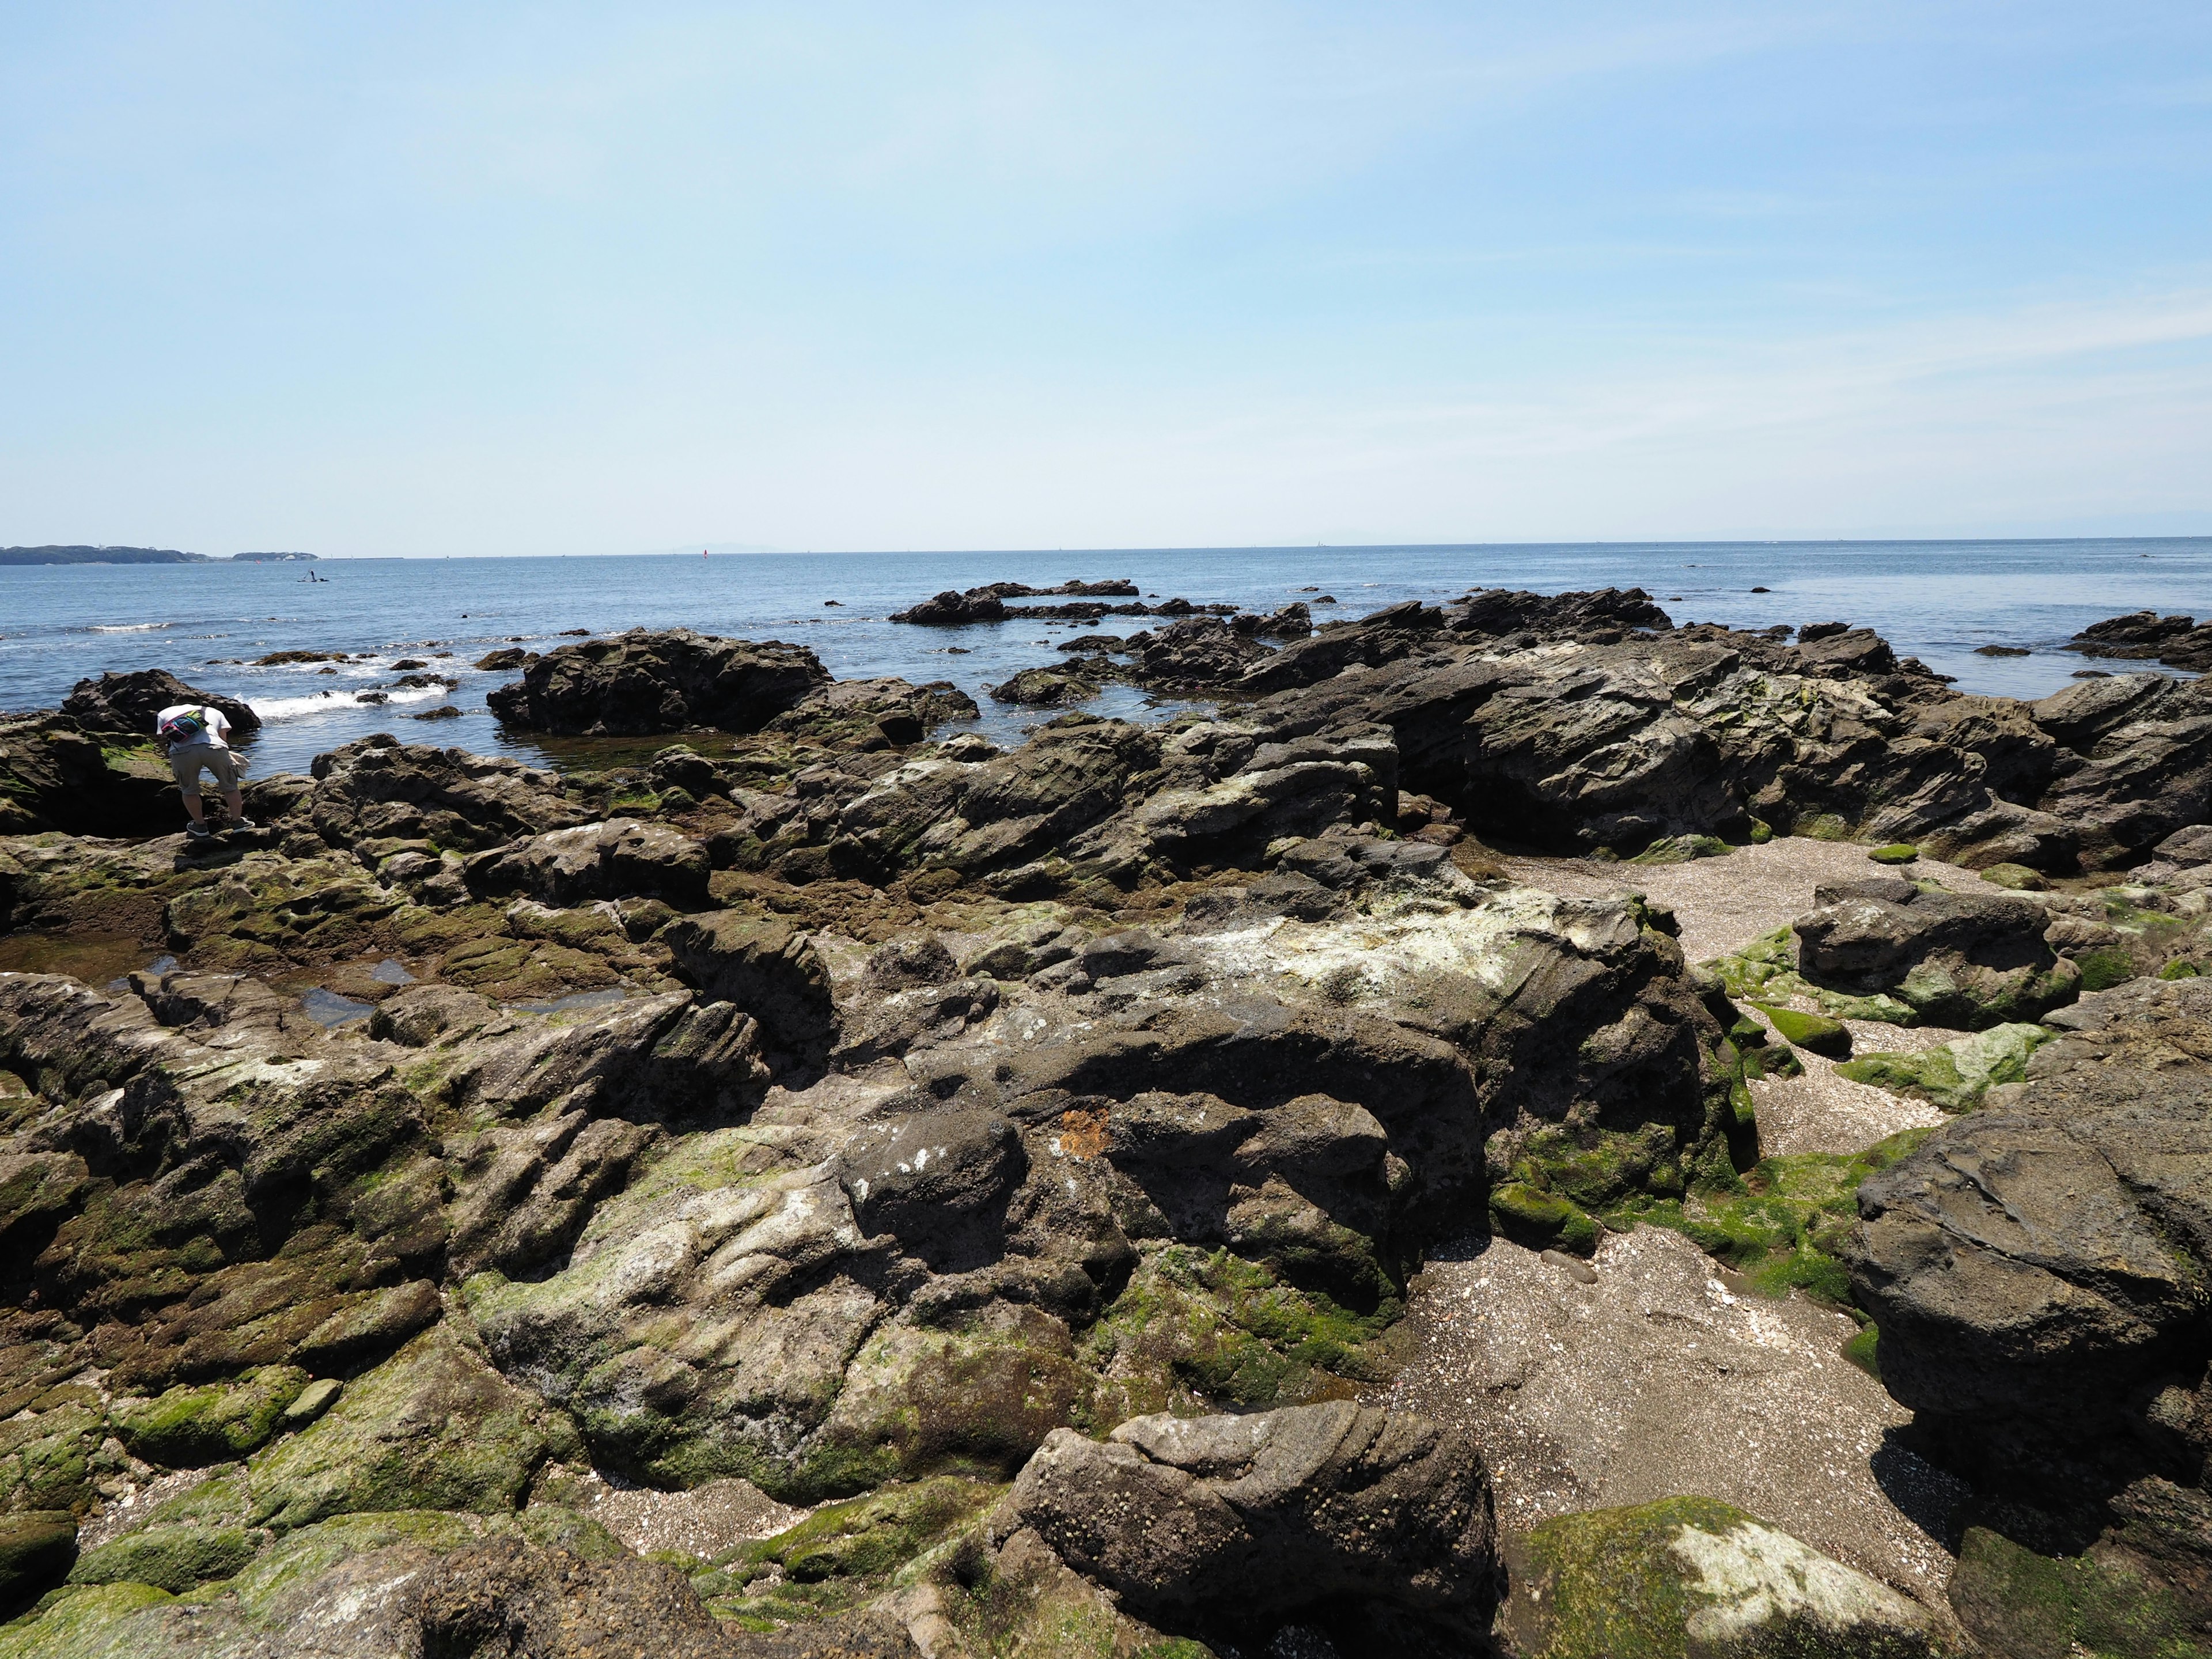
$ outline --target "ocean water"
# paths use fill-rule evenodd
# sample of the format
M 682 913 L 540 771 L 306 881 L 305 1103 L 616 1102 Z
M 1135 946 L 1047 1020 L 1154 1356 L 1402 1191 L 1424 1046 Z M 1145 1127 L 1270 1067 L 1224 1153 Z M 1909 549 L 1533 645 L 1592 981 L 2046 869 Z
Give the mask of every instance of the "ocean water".
M 467 665 L 509 642 L 548 650 L 565 630 L 674 627 L 809 646 L 836 677 L 951 680 L 983 706 L 982 730 L 1003 741 L 1055 713 L 994 705 L 984 689 L 1025 665 L 1059 659 L 1051 646 L 1083 632 L 1134 632 L 1146 619 L 1109 617 L 1093 627 L 1017 622 L 947 630 L 889 623 L 887 615 L 935 592 L 1009 579 L 1040 586 L 1073 579 L 1132 578 L 1147 595 L 1273 609 L 1295 598 L 1334 597 L 1315 617 L 1355 617 L 1413 598 L 1434 603 L 1479 586 L 1553 591 L 1642 586 L 1680 623 L 1709 620 L 1746 628 L 1837 620 L 1874 628 L 1968 690 L 2034 698 L 2061 688 L 2086 659 L 2058 647 L 2085 624 L 2126 611 L 2212 615 L 2212 538 L 2127 540 L 1565 544 L 329 561 L 313 567 L 234 564 L 0 568 L 0 710 L 53 706 L 78 679 L 106 671 L 162 666 L 204 690 L 244 697 L 266 722 L 246 749 L 255 775 L 305 769 L 314 754 L 370 732 L 561 765 L 589 757 L 592 746 L 537 741 L 503 731 L 484 707 L 486 691 L 516 677 Z M 356 698 L 394 679 L 393 661 L 412 655 L 460 678 L 456 691 L 392 690 L 381 707 Z M 1115 686 L 1086 708 L 1144 719 L 1187 704 Z M 252 667 L 251 659 L 288 648 L 365 654 L 325 674 L 315 666 Z M 2029 647 L 2027 657 L 1977 657 L 1989 643 Z M 459 716 L 419 721 L 410 717 L 450 700 Z

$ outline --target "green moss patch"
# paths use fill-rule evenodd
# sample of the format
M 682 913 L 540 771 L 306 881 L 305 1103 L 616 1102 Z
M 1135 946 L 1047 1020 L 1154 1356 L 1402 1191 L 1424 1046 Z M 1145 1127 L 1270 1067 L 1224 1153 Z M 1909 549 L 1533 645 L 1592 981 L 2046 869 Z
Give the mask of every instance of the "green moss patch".
M 241 1458 L 267 1443 L 276 1431 L 285 1413 L 308 1384 L 307 1373 L 295 1367 L 271 1364 L 228 1383 L 172 1389 L 156 1399 L 118 1412 L 115 1419 L 116 1433 L 131 1453 L 149 1462 L 173 1468 L 197 1467 Z
M 1999 1025 L 1946 1044 L 1912 1052 L 1875 1052 L 1859 1056 L 1838 1066 L 1838 1074 L 1848 1079 L 1929 1101 L 1948 1112 L 1966 1112 L 1979 1107 L 1990 1087 L 2021 1080 L 2034 1050 L 2056 1035 L 2040 1026 L 2015 1023 Z
M 128 1534 L 81 1557 L 70 1575 L 70 1583 L 82 1584 L 138 1583 L 153 1585 L 173 1595 L 183 1595 L 202 1583 L 230 1578 L 254 1558 L 267 1536 L 243 1528 L 157 1524 Z
M 756 1628 L 824 1617 L 859 1603 L 912 1569 L 981 1516 L 1006 1489 L 1001 1486 L 945 1475 L 916 1483 L 890 1485 L 860 1499 L 828 1505 L 786 1533 L 738 1547 L 694 1574 L 692 1584 L 718 1617 Z
M 1100 1431 L 1127 1418 L 1151 1412 L 1287 1406 L 1350 1395 L 1359 1382 L 1381 1380 L 1394 1370 L 1398 1358 L 1388 1334 L 1403 1310 L 1395 1297 L 1364 1315 L 1342 1308 L 1324 1294 L 1286 1284 L 1268 1268 L 1229 1252 L 1175 1245 L 1146 1255 L 1122 1293 L 1085 1335 L 1078 1357 L 1103 1379 L 1092 1421 L 1075 1425 Z
M 1857 1154 L 1799 1154 L 1766 1158 L 1744 1175 L 1741 1193 L 1693 1193 L 1683 1200 L 1626 1205 L 1606 1215 L 1606 1224 L 1624 1230 L 1639 1222 L 1677 1230 L 1745 1277 L 1753 1291 L 1779 1297 L 1796 1289 L 1835 1306 L 1850 1305 L 1849 1281 L 1834 1250 L 1856 1218 L 1856 1192 L 1863 1180 L 1912 1152 L 1933 1130 L 1916 1129 L 1899 1133 Z
M 2094 1549 L 2081 1557 L 2044 1557 L 1985 1528 L 1967 1528 L 1948 1594 L 1962 1625 L 1990 1651 L 2029 1659 L 2068 1659 L 2085 1653 L 2099 1659 L 2186 1659 L 2203 1652 L 2194 1620 L 2171 1589 L 2147 1574 L 2123 1552 Z
M 1728 996 L 1737 1000 L 1780 1005 L 1792 1000 L 1808 1001 L 1830 1018 L 1870 1021 L 1910 1027 L 1922 1023 L 1920 1015 L 1909 1002 L 1885 994 L 1860 996 L 1835 992 L 1812 984 L 1794 970 L 1790 930 L 1787 925 L 1758 939 L 1740 951 L 1717 957 L 1703 965 L 1718 976 Z
M 2110 945 L 2083 951 L 2075 961 L 2081 972 L 2080 990 L 2085 994 L 2105 990 L 2138 976 L 2138 971 L 2132 953 L 2124 946 Z
M 1897 842 L 1874 848 L 1869 850 L 1868 857 L 1876 863 L 1891 866 L 1903 866 L 1917 861 L 1919 856 L 1918 848 L 1910 843 Z
M 2044 891 L 2049 890 L 2051 884 L 2042 874 L 2027 866 L 2012 863 L 2000 863 L 1985 867 L 1979 872 L 1982 880 L 2009 890 Z
M 1851 1040 L 1848 1029 L 1838 1019 L 1765 1003 L 1754 1004 L 1784 1040 L 1796 1047 L 1825 1056 L 1841 1059 L 1850 1052 Z

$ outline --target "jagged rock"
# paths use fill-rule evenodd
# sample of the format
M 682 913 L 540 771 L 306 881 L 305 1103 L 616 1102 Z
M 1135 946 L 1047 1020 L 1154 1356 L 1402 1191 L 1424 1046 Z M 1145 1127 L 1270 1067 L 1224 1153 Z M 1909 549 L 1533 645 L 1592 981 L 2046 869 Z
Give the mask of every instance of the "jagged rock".
M 487 701 L 501 720 L 518 728 L 584 735 L 638 734 L 705 727 L 741 732 L 756 732 L 830 679 L 813 653 L 796 646 L 717 638 L 678 629 L 663 632 L 639 631 L 560 647 L 529 665 L 520 683 L 493 690 Z
M 684 919 L 670 926 L 661 936 L 679 966 L 708 998 L 733 1003 L 760 1023 L 775 1042 L 797 1050 L 827 1038 L 836 1029 L 836 1015 L 827 975 L 807 935 L 782 921 L 719 911 Z
M 2187 615 L 2159 616 L 2155 611 L 2146 611 L 2105 619 L 2078 632 L 2064 648 L 2099 658 L 2154 659 L 2167 665 L 2195 672 L 2212 670 L 2212 622 L 2201 626 Z
M 918 744 L 949 720 L 977 719 L 980 710 L 972 698 L 949 682 L 939 681 L 915 686 L 895 677 L 878 680 L 833 682 L 810 692 L 795 705 L 767 722 L 763 731 L 824 746 L 866 752 Z
M 223 714 L 235 734 L 258 731 L 262 722 L 249 705 L 241 700 L 215 695 L 192 688 L 164 670 L 150 669 L 120 674 L 103 673 L 98 679 L 80 680 L 61 704 L 61 712 L 76 719 L 88 731 L 130 732 L 144 738 L 153 736 L 156 717 L 162 708 L 188 702 L 215 707 Z
M 1140 1417 L 1120 1425 L 1103 1444 L 1058 1430 L 1028 1462 L 990 1528 L 1000 1541 L 1027 1528 L 1075 1571 L 1109 1587 L 1133 1611 L 1176 1628 L 1266 1628 L 1297 1611 L 1338 1598 L 1380 1602 L 1468 1639 L 1485 1635 L 1501 1589 L 1488 1474 L 1480 1451 L 1468 1437 L 1417 1417 L 1338 1402 L 1243 1417 Z
M 1632 630 L 1669 631 L 1674 623 L 1643 589 L 1608 589 L 1547 596 L 1506 589 L 1475 589 L 1448 611 L 1449 626 L 1456 632 L 1492 637 L 1528 633 L 1539 639 L 1586 638 L 1595 643 L 1613 643 Z
M 1223 617 L 1190 615 L 1130 641 L 1136 657 L 1129 675 L 1139 684 L 1165 690 L 1191 690 L 1226 685 L 1239 679 L 1254 662 L 1273 655 L 1271 649 Z
M 1004 682 L 988 688 L 990 696 L 998 701 L 1024 706 L 1054 707 L 1087 700 L 1099 694 L 1100 680 L 1086 663 L 1066 666 L 1037 666 L 1021 670 Z
M 485 894 L 526 893 L 550 905 L 568 908 L 592 900 L 651 896 L 688 908 L 706 904 L 710 867 L 707 850 L 697 842 L 666 826 L 618 818 L 534 836 L 477 855 L 465 865 L 465 878 L 472 890 Z
M 2022 899 L 1920 889 L 1901 878 L 1877 878 L 1816 890 L 1817 909 L 1794 921 L 1798 971 L 1814 985 L 1859 995 L 1892 995 L 1930 1024 L 1972 1030 L 2038 1018 L 2075 998 L 2081 969 L 2054 952 L 2044 937 L 2050 919 L 2040 907 Z
M 1623 1659 L 1624 1656 L 1687 1653 L 1717 1659 L 1758 1659 L 1786 1653 L 1795 1659 L 1932 1659 L 1951 1649 L 1926 1612 L 1903 1595 L 1742 1510 L 1711 1499 L 1683 1496 L 1632 1509 L 1589 1511 L 1554 1516 L 1508 1547 L 1516 1581 L 1499 1621 L 1504 1650 L 1515 1659 Z
M 313 828 L 330 845 L 353 850 L 381 841 L 428 842 L 441 847 L 473 850 L 495 846 L 516 837 L 579 826 L 592 816 L 586 807 L 563 795 L 555 775 L 508 760 L 408 744 L 382 734 L 365 738 L 315 758 L 313 774 L 318 786 L 303 805 Z

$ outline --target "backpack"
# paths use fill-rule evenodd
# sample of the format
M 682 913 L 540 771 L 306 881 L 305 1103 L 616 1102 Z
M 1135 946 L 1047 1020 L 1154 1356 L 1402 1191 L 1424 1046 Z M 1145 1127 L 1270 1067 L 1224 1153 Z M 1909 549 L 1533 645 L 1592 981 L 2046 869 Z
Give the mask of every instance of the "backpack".
M 161 722 L 156 735 L 165 742 L 172 744 L 185 744 L 198 740 L 205 734 L 204 711 L 194 710 L 177 714 Z

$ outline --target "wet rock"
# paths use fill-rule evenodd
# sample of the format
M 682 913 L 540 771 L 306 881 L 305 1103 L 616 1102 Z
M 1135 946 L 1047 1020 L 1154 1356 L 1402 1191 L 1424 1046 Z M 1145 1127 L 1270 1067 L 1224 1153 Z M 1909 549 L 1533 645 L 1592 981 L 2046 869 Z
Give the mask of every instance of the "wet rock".
M 1129 675 L 1139 684 L 1167 690 L 1186 690 L 1224 685 L 1238 680 L 1252 664 L 1272 654 L 1270 648 L 1224 617 L 1189 615 L 1129 641 L 1136 654 Z
M 76 1559 L 77 1551 L 76 1519 L 66 1511 L 33 1510 L 0 1515 L 0 1611 L 10 1615 L 64 1578 Z
M 1468 1639 L 1486 1632 L 1501 1588 L 1487 1471 L 1473 1441 L 1419 1418 L 1339 1402 L 1243 1417 L 1139 1418 L 1121 1425 L 1103 1444 L 1057 1431 L 1030 1461 L 990 1527 L 1001 1541 L 1029 1529 L 1073 1570 L 1108 1587 L 1141 1615 L 1181 1629 L 1262 1625 L 1334 1597 L 1380 1602 Z
M 1042 666 L 1023 669 L 1006 681 L 988 688 L 989 695 L 997 701 L 1031 707 L 1054 707 L 1087 700 L 1099 694 L 1100 678 L 1088 671 L 1088 664 L 1066 667 Z
M 487 701 L 501 720 L 518 728 L 584 735 L 638 734 L 704 727 L 740 732 L 756 732 L 830 679 L 811 653 L 795 646 L 717 638 L 679 629 L 657 633 L 640 631 L 561 647 L 529 665 L 520 683 L 493 690 Z
M 78 682 L 61 705 L 61 712 L 75 719 L 88 731 L 129 732 L 145 738 L 154 734 L 156 716 L 162 708 L 185 703 L 204 704 L 222 712 L 235 734 L 258 731 L 262 721 L 245 702 L 193 689 L 164 670 L 149 669 L 118 674 L 111 672 Z
M 2197 672 L 2212 669 L 2212 622 L 2201 626 L 2187 615 L 2159 616 L 2155 611 L 2147 611 L 2107 618 L 2075 634 L 2065 648 L 2098 658 L 2154 659 L 2167 665 Z
M 980 588 L 965 594 L 951 589 L 889 617 L 891 622 L 933 626 L 956 626 L 1005 620 L 1008 611 L 1000 596 L 994 592 Z

